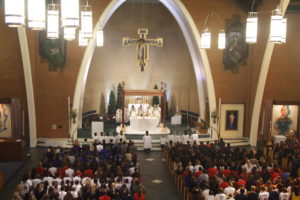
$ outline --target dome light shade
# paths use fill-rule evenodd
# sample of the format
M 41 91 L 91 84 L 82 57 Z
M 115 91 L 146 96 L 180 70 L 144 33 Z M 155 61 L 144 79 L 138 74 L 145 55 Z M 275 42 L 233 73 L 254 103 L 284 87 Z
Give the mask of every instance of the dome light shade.
M 59 14 L 58 5 L 56 4 L 49 4 L 48 6 L 47 23 L 47 38 L 50 39 L 55 39 L 59 38 Z
M 200 48 L 205 49 L 209 49 L 211 45 L 211 34 L 209 30 L 207 29 L 203 31 L 201 35 L 200 46 Z
M 81 29 L 82 37 L 85 38 L 92 38 L 93 36 L 93 23 L 92 14 L 92 10 L 90 5 L 84 5 L 83 7 L 82 5 L 81 16 Z
M 61 13 L 62 27 L 76 28 L 79 27 L 79 0 L 61 0 Z
M 68 27 L 64 28 L 64 38 L 65 40 L 69 40 L 70 41 L 75 39 L 76 37 L 76 28 L 71 28 Z
M 84 34 L 82 32 L 81 30 L 79 33 L 78 41 L 79 43 L 78 42 L 79 46 L 83 47 L 87 47 L 88 45 L 88 41 L 90 41 L 86 38 L 84 38 Z
M 225 49 L 226 45 L 226 35 L 224 31 L 225 30 L 220 30 L 218 36 L 218 49 L 222 50 Z
M 37 30 L 41 30 L 45 29 L 46 20 L 45 13 L 45 0 L 28 0 L 28 26 L 30 29 Z
M 270 37 L 270 42 L 275 43 L 281 43 L 282 39 L 282 31 L 283 17 L 281 13 L 280 13 L 278 9 L 276 9 L 271 17 Z
M 258 22 L 257 13 L 255 12 L 249 12 L 247 20 L 246 29 L 246 42 L 249 43 L 256 43 L 257 41 L 257 32 Z
M 103 30 L 98 30 L 97 33 L 97 45 L 98 47 L 102 47 L 104 44 L 104 34 Z
M 25 5 L 24 0 L 5 0 L 5 23 L 10 27 L 18 27 L 25 26 Z

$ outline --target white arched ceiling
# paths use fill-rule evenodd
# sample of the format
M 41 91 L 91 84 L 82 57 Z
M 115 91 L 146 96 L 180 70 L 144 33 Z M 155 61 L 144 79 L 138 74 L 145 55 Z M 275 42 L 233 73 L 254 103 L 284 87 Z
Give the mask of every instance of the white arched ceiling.
M 200 117 L 204 117 L 205 105 L 207 97 L 208 98 L 210 110 L 216 110 L 216 100 L 214 86 L 209 64 L 207 56 L 205 50 L 200 49 L 200 37 L 199 32 L 192 18 L 187 10 L 183 4 L 178 0 L 160 0 L 163 5 L 170 11 L 178 23 L 186 41 L 192 59 L 197 85 L 198 96 L 200 108 Z M 118 7 L 119 8 L 126 0 L 112 0 L 101 15 L 98 21 L 94 30 L 94 37 L 89 42 L 89 44 L 85 51 L 84 56 L 82 61 L 77 79 L 73 101 L 73 108 L 78 110 L 78 113 L 76 123 L 72 125 L 71 131 L 70 135 L 77 138 L 77 127 L 81 128 L 82 119 L 82 115 L 83 101 L 87 77 L 91 61 L 96 45 L 96 33 L 99 27 L 104 27 L 109 19 Z M 215 124 L 211 123 L 211 126 L 216 126 Z M 214 134 L 214 138 L 216 138 L 216 134 Z

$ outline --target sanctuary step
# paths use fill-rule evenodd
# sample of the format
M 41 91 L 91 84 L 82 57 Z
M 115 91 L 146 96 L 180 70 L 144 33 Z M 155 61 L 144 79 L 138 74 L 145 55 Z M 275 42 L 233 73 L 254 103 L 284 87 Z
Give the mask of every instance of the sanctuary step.
M 60 146 L 64 148 L 71 148 L 72 146 L 72 141 L 68 138 L 39 138 L 37 144 L 38 147 L 47 147 L 51 146 L 56 147 Z M 226 143 L 230 143 L 231 147 L 250 147 L 249 141 L 248 138 L 247 138 L 241 137 L 243 138 L 223 138 L 224 142 Z M 160 151 L 160 140 L 158 139 L 153 139 L 152 142 L 152 150 L 155 151 Z M 140 139 L 132 139 L 137 147 L 138 151 L 143 151 L 143 141 Z M 208 142 L 206 141 L 213 142 L 215 141 L 209 138 L 200 138 L 199 136 L 199 141 Z M 93 140 L 92 138 L 88 138 L 87 141 L 90 144 L 92 144 Z M 84 138 L 78 138 L 79 142 L 82 143 L 84 142 Z

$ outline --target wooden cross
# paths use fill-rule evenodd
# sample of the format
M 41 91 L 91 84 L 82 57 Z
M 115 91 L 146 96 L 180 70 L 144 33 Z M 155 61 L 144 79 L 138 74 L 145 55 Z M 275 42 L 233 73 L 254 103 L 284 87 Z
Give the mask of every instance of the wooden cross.
M 149 59 L 149 46 L 153 46 L 162 47 L 163 45 L 163 38 L 149 39 L 147 39 L 148 31 L 148 29 L 138 29 L 139 38 L 135 39 L 132 39 L 128 37 L 123 37 L 123 46 L 137 45 L 137 55 L 138 65 L 141 69 L 141 71 L 144 71 L 147 64 L 147 60 Z

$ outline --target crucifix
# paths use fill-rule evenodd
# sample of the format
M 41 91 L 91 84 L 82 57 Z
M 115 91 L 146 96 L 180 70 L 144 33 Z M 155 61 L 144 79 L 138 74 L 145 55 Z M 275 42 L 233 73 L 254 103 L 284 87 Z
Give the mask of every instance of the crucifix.
M 145 66 L 146 68 L 149 52 L 149 46 L 153 46 L 162 47 L 163 45 L 163 38 L 149 39 L 147 37 L 148 33 L 148 29 L 142 28 L 144 29 L 138 29 L 139 38 L 135 39 L 134 39 L 127 37 L 123 37 L 123 46 L 137 45 L 137 55 L 138 65 L 141 69 L 141 71 L 145 71 Z

